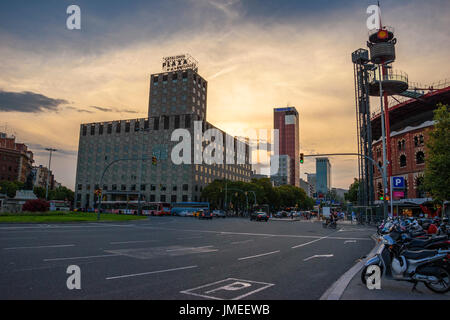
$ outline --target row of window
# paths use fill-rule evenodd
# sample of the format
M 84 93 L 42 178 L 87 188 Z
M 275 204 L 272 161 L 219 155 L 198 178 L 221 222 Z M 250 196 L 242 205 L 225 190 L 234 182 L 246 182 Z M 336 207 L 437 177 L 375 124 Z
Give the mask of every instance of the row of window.
M 159 76 L 155 75 L 153 78 L 153 86 L 157 86 L 161 79 L 163 85 L 168 83 L 169 78 L 169 74 L 164 74 L 166 75 Z M 198 87 L 203 89 L 204 92 L 206 89 L 206 81 L 202 81 L 202 79 L 194 74 L 193 76 L 193 80 L 194 86 L 196 83 Z M 177 73 L 172 73 L 169 79 L 173 82 L 171 83 L 176 83 L 179 79 L 179 74 Z M 187 82 L 187 80 L 188 76 L 186 71 L 185 71 L 181 73 L 181 79 L 183 82 Z
M 153 130 L 159 130 L 161 124 L 163 130 L 169 129 L 170 125 L 170 116 L 164 116 L 158 117 L 154 117 L 144 120 L 144 124 L 142 129 L 146 130 L 150 128 L 150 121 L 154 122 L 153 123 Z M 115 126 L 115 133 L 121 133 L 123 126 L 124 130 L 128 134 L 131 130 L 131 121 L 126 121 L 123 125 L 122 122 L 117 122 Z M 191 115 L 187 113 L 184 117 L 184 128 L 191 128 Z M 181 122 L 181 115 L 174 115 L 174 129 L 180 128 Z M 110 135 L 113 131 L 113 124 L 109 122 L 106 126 L 106 133 Z M 141 130 L 141 125 L 139 121 L 135 121 L 133 130 L 136 132 Z M 105 125 L 101 123 L 98 127 L 98 135 L 103 135 Z M 90 128 L 90 135 L 95 135 L 96 131 L 96 125 L 91 123 Z M 82 135 L 86 137 L 87 133 L 88 125 L 82 125 Z
M 137 190 L 137 185 L 135 184 L 131 185 L 128 190 L 126 185 L 121 183 L 120 187 L 120 191 L 135 191 Z M 150 191 L 156 191 L 157 187 L 161 191 L 166 191 L 168 187 L 164 184 L 160 184 L 159 186 L 152 184 L 150 186 Z M 108 190 L 117 191 L 119 190 L 117 184 L 113 184 L 110 190 L 108 186 L 109 185 L 103 185 L 103 190 L 108 191 Z M 189 185 L 187 184 L 183 184 L 180 190 L 184 191 L 188 191 L 189 189 Z M 140 186 L 140 190 L 142 191 L 146 191 L 146 184 L 141 184 Z M 83 185 L 78 183 L 77 187 L 77 191 L 78 189 L 79 191 L 83 189 Z M 178 190 L 178 186 L 176 185 L 172 185 L 172 191 L 176 191 Z M 85 186 L 87 191 L 91 190 L 91 186 L 92 185 L 88 184 Z M 93 191 L 99 189 L 99 184 L 95 184 Z

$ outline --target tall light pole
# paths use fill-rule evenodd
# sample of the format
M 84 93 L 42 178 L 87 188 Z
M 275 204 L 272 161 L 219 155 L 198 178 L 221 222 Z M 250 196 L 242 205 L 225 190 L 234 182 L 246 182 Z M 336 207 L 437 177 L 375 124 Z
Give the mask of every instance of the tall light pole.
M 46 200 L 48 200 L 48 190 L 49 180 L 50 172 L 51 162 L 52 152 L 59 151 L 56 149 L 50 148 L 46 148 L 45 150 L 50 152 L 49 158 L 49 162 L 47 175 L 46 184 Z
M 382 141 L 383 157 L 382 176 L 384 188 L 383 204 L 384 212 L 384 218 L 387 219 L 387 204 L 386 195 L 388 194 L 387 173 L 387 154 L 386 141 L 385 116 L 385 112 L 383 104 L 383 100 L 382 79 L 382 75 L 381 71 L 383 64 L 378 64 L 379 78 L 380 103 L 381 111 L 381 116 L 380 114 L 381 121 Z M 390 112 L 387 109 L 386 112 Z

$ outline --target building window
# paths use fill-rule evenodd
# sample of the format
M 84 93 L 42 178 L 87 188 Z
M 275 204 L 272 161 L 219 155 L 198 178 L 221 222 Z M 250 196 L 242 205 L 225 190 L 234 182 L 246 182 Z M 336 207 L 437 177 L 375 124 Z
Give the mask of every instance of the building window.
M 423 145 L 424 143 L 424 137 L 425 136 L 421 135 L 419 137 L 419 145 Z
M 188 191 L 188 184 L 183 184 L 183 191 Z
M 141 184 L 140 186 L 140 190 L 143 191 L 147 190 L 146 189 L 146 185 L 145 184 Z
M 159 130 L 159 118 L 157 117 L 155 118 L 154 119 L 154 130 Z
M 121 187 L 121 191 L 126 191 L 126 185 L 122 184 Z
M 87 126 L 83 125 L 82 128 L 82 135 L 85 136 L 86 136 L 87 132 Z
M 186 115 L 185 116 L 185 128 L 190 128 L 191 122 L 191 118 L 189 114 L 188 114 Z
M 151 192 L 152 191 L 155 191 L 156 190 L 156 186 L 152 184 L 150 187 Z
M 175 185 L 173 185 L 172 191 L 177 191 L 177 186 Z
M 121 131 L 121 122 L 117 122 L 119 123 L 116 123 L 116 133 L 120 133 Z
M 149 121 L 147 118 L 144 122 L 144 129 L 148 129 L 149 127 Z
M 169 129 L 170 120 L 169 116 L 163 116 L 164 118 L 164 128 L 165 130 Z
M 110 134 L 112 133 L 112 124 L 111 123 L 107 125 L 107 133 Z
M 137 120 L 134 124 L 134 131 L 139 131 L 140 129 L 140 122 L 138 121 Z
M 125 131 L 126 133 L 130 132 L 130 122 L 127 121 L 125 124 Z
M 160 202 L 165 202 L 166 200 L 166 196 L 164 195 L 160 195 Z
M 99 124 L 99 135 L 102 135 L 103 134 L 104 126 L 102 123 L 100 126 Z
M 155 202 L 155 196 L 156 195 L 152 194 L 150 196 L 150 202 Z
M 117 185 L 115 184 L 112 185 L 112 190 L 115 191 L 117 190 Z
M 176 129 L 180 128 L 180 117 L 179 115 L 175 115 L 174 122 L 174 128 Z
M 416 158 L 416 164 L 423 164 L 425 161 L 425 157 L 424 152 L 420 151 L 418 153 L 417 151 Z
M 183 195 L 182 197 L 182 201 L 185 202 L 189 201 L 188 200 L 188 196 L 187 195 Z M 197 200 L 196 198 L 195 200 Z
M 407 160 L 405 155 L 401 155 L 400 158 L 400 167 L 406 167 L 407 163 Z
M 171 195 L 171 202 L 173 203 L 177 202 L 177 196 L 175 195 Z

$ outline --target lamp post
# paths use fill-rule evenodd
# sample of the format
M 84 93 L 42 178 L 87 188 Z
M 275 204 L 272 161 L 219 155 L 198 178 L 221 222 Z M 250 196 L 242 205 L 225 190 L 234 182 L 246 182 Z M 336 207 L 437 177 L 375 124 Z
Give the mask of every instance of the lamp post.
M 46 200 L 48 200 L 48 188 L 49 182 L 50 170 L 51 162 L 52 152 L 55 152 L 59 150 L 51 148 L 46 148 L 45 150 L 50 152 L 49 158 L 49 162 L 47 175 L 46 184 Z
M 139 184 L 138 189 L 139 187 L 138 200 L 138 215 L 142 215 L 141 196 L 142 198 L 141 190 L 142 192 L 142 175 L 143 169 L 145 148 L 144 139 L 145 132 L 149 131 L 150 130 L 145 128 L 141 128 L 138 130 L 142 132 L 142 141 L 141 139 L 142 146 L 141 163 L 140 167 Z

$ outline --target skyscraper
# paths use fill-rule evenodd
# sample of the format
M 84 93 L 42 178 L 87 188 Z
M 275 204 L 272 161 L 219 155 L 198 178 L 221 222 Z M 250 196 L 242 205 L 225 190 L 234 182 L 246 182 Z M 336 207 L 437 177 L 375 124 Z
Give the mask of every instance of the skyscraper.
M 279 130 L 279 155 L 288 155 L 290 158 L 290 184 L 299 187 L 299 178 L 300 174 L 299 161 L 299 116 L 295 107 L 288 107 L 284 108 L 274 108 L 274 129 Z
M 320 194 L 324 195 L 328 194 L 327 193 L 331 188 L 331 165 L 329 159 L 326 157 L 322 157 L 320 158 L 316 158 L 316 191 L 317 193 L 320 198 Z

